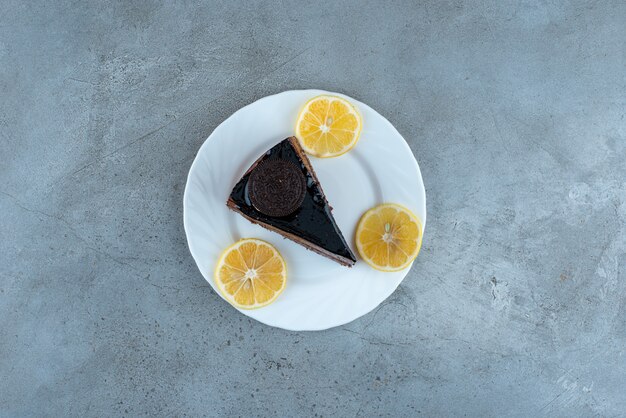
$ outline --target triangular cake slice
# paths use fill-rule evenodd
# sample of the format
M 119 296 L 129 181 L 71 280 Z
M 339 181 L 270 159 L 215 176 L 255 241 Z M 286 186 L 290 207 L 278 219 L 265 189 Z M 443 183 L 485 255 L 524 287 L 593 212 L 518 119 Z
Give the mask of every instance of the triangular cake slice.
M 234 187 L 227 202 L 227 206 L 249 220 L 296 242 L 343 265 L 350 266 L 355 265 L 356 259 L 346 242 L 332 215 L 330 206 L 308 158 L 302 149 L 296 137 L 291 137 L 282 141 L 270 149 L 254 162 Z

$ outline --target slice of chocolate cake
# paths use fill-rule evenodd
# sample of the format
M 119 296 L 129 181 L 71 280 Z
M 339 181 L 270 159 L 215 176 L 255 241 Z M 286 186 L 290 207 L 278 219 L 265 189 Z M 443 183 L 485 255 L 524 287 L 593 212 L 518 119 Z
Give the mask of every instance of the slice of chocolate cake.
M 234 187 L 227 202 L 228 207 L 237 212 L 249 220 L 296 242 L 309 249 L 347 266 L 355 265 L 356 259 L 346 242 L 332 215 L 330 207 L 309 160 L 295 137 L 291 137 L 282 141 L 263 154 L 244 174 Z

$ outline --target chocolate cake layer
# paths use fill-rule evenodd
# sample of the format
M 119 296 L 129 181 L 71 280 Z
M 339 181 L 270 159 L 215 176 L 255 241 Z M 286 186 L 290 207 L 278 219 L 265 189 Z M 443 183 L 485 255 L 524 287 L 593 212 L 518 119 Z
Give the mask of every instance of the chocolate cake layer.
M 262 155 L 246 172 L 234 187 L 228 200 L 227 205 L 254 223 L 276 232 L 318 253 L 347 266 L 355 265 L 356 259 L 346 242 L 332 215 L 330 207 L 309 160 L 295 137 L 291 137 L 282 141 Z M 288 192 L 283 189 L 282 196 L 289 195 L 289 199 L 280 200 L 281 193 L 274 194 L 269 193 L 263 197 L 255 184 L 258 181 L 266 182 L 272 177 L 279 179 L 283 178 L 292 183 Z M 275 216 L 264 212 L 276 213 L 274 209 L 283 209 L 280 214 L 291 210 L 298 192 L 298 181 L 293 174 L 285 174 L 288 169 L 284 162 L 292 164 L 305 179 L 305 192 L 302 201 L 296 208 L 285 215 Z M 284 188 L 283 185 L 275 184 L 276 189 Z

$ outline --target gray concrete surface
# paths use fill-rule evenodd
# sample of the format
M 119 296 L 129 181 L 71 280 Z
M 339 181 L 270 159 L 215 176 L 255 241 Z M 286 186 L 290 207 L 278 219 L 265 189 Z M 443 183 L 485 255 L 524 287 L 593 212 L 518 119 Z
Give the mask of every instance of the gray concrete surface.
M 626 4 L 620 1 L 366 2 L 243 2 L 239 5 L 155 1 L 103 2 L 33 2 L 2 0 L 0 4 L 0 410 L 2 416 L 551 416 L 626 416 Z M 429 219 L 423 252 L 399 290 L 375 311 L 350 324 L 327 332 L 295 333 L 269 328 L 238 314 L 209 289 L 188 254 L 182 223 L 182 195 L 188 170 L 198 148 L 216 126 L 238 108 L 268 94 L 296 88 L 321 88 L 343 92 L 367 103 L 389 118 L 408 140 L 422 168 L 427 190 Z

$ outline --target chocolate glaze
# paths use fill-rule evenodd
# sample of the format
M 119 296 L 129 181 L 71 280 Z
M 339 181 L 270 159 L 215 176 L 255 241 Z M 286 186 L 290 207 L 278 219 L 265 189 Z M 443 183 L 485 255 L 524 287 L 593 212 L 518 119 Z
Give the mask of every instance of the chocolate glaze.
M 346 242 L 332 215 L 330 207 L 313 171 L 309 161 L 302 161 L 307 158 L 301 149 L 297 150 L 293 147 L 299 147 L 298 140 L 292 137 L 284 140 L 269 150 L 255 162 L 234 187 L 231 193 L 228 204 L 232 208 L 251 220 L 264 226 L 269 225 L 273 230 L 286 232 L 285 236 L 342 264 L 351 265 L 355 263 L 356 259 Z M 306 192 L 301 204 L 293 212 L 281 217 L 271 216 L 260 211 L 253 205 L 250 193 L 251 176 L 257 168 L 266 162 L 274 160 L 288 161 L 293 164 L 300 170 L 306 181 Z M 308 242 L 303 242 L 296 238 L 301 238 Z

